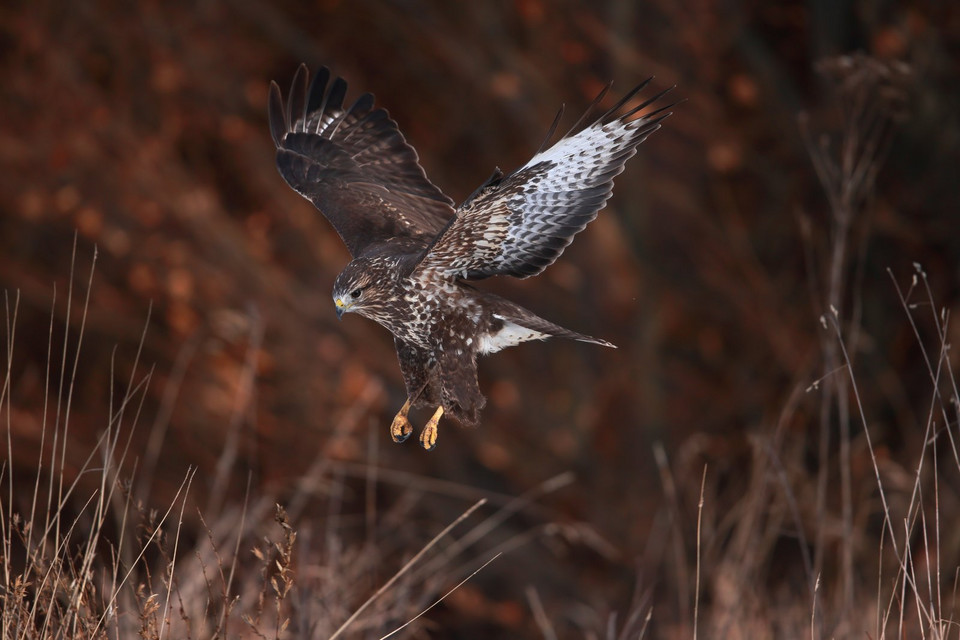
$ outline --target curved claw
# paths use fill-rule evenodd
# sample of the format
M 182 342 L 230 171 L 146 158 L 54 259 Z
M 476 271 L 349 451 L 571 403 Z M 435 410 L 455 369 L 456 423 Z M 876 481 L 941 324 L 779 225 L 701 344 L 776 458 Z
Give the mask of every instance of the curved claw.
M 402 443 L 411 435 L 413 428 L 407 416 L 410 406 L 410 402 L 408 399 L 393 420 L 390 429 L 391 436 L 394 442 Z
M 398 414 L 392 422 L 390 430 L 391 436 L 394 442 L 401 443 L 405 441 L 411 435 L 413 428 L 406 416 Z
M 421 432 L 419 440 L 421 445 L 424 449 L 429 451 L 435 448 L 438 435 L 438 423 L 444 411 L 443 407 L 439 406 L 431 418 L 426 424 Z

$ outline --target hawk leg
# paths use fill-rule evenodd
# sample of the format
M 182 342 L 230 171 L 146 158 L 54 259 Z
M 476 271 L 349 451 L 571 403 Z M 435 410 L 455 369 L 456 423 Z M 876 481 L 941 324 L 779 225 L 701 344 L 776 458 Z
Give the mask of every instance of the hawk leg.
M 425 392 L 426 384 L 414 393 L 409 395 L 403 406 L 393 419 L 390 429 L 391 436 L 394 442 L 402 443 L 409 437 L 413 430 L 413 428 L 407 416 L 411 407 L 420 397 Z
M 443 405 L 437 407 L 436 411 L 431 418 L 426 424 L 423 429 L 420 436 L 420 443 L 423 448 L 428 451 L 435 448 L 438 434 L 438 423 L 444 412 Z
M 394 419 L 390 428 L 391 437 L 396 442 L 404 442 L 412 432 L 413 428 L 407 416 L 409 411 L 412 407 L 427 404 L 433 406 L 437 404 L 438 393 L 432 388 L 437 384 L 433 375 L 436 363 L 430 353 L 424 349 L 395 337 L 395 343 L 401 370 L 407 391 L 407 400 Z
M 393 419 L 390 429 L 391 436 L 394 442 L 400 443 L 405 441 L 414 430 L 407 416 L 411 405 L 411 400 L 409 397 L 400 410 Z

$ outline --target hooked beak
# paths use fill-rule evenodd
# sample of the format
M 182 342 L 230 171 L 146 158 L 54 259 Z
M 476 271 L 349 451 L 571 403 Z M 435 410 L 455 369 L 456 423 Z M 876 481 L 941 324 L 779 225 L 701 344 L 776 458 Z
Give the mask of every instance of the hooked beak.
M 346 311 L 348 307 L 344 303 L 341 298 L 337 298 L 334 302 L 335 302 L 336 312 L 338 320 L 342 320 L 342 314 Z

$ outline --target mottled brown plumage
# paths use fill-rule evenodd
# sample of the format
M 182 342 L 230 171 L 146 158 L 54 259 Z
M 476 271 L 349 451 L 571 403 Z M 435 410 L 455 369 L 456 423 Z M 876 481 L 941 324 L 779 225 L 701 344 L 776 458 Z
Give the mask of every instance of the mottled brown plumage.
M 445 412 L 467 426 L 476 424 L 485 401 L 477 382 L 476 357 L 531 340 L 561 337 L 609 346 L 607 342 L 564 329 L 503 298 L 478 290 L 467 282 L 500 274 L 523 278 L 541 273 L 597 214 L 610 196 L 614 179 L 642 141 L 669 115 L 665 107 L 634 117 L 663 93 L 621 113 L 623 106 L 650 81 L 641 84 L 610 110 L 581 128 L 585 117 L 553 145 L 547 147 L 560 115 L 539 152 L 521 168 L 505 176 L 498 170 L 459 208 L 427 179 L 415 153 L 385 110 L 375 108 L 372 95 L 364 94 L 349 106 L 344 106 L 346 83 L 323 68 L 308 86 L 308 70 L 300 65 L 285 104 L 277 84 L 270 84 L 269 119 L 280 173 L 292 188 L 313 202 L 335 228 L 354 257 L 334 283 L 333 295 L 338 315 L 353 311 L 380 323 L 393 334 L 408 399 L 390 427 L 395 441 L 406 439 L 412 430 L 406 414 L 411 407 L 427 405 L 437 409 L 420 436 L 421 445 L 430 450 L 435 445 L 439 418 Z

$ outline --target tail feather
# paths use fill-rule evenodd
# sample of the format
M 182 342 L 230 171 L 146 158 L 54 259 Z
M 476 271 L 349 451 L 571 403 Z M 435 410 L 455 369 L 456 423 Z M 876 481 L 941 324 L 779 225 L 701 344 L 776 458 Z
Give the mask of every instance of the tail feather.
M 613 348 L 617 348 L 612 343 L 567 329 L 547 320 L 512 302 L 486 293 L 487 302 L 492 304 L 494 317 L 502 321 L 504 325 L 483 339 L 480 350 L 485 353 L 490 353 L 531 340 L 542 340 L 552 337 L 564 338 Z
M 569 339 L 587 343 L 595 344 L 616 349 L 616 345 L 604 340 L 567 329 L 533 314 L 533 313 L 523 309 L 526 313 L 521 317 L 517 317 L 511 318 L 512 321 L 525 327 L 544 334 L 548 337 L 553 337 Z

